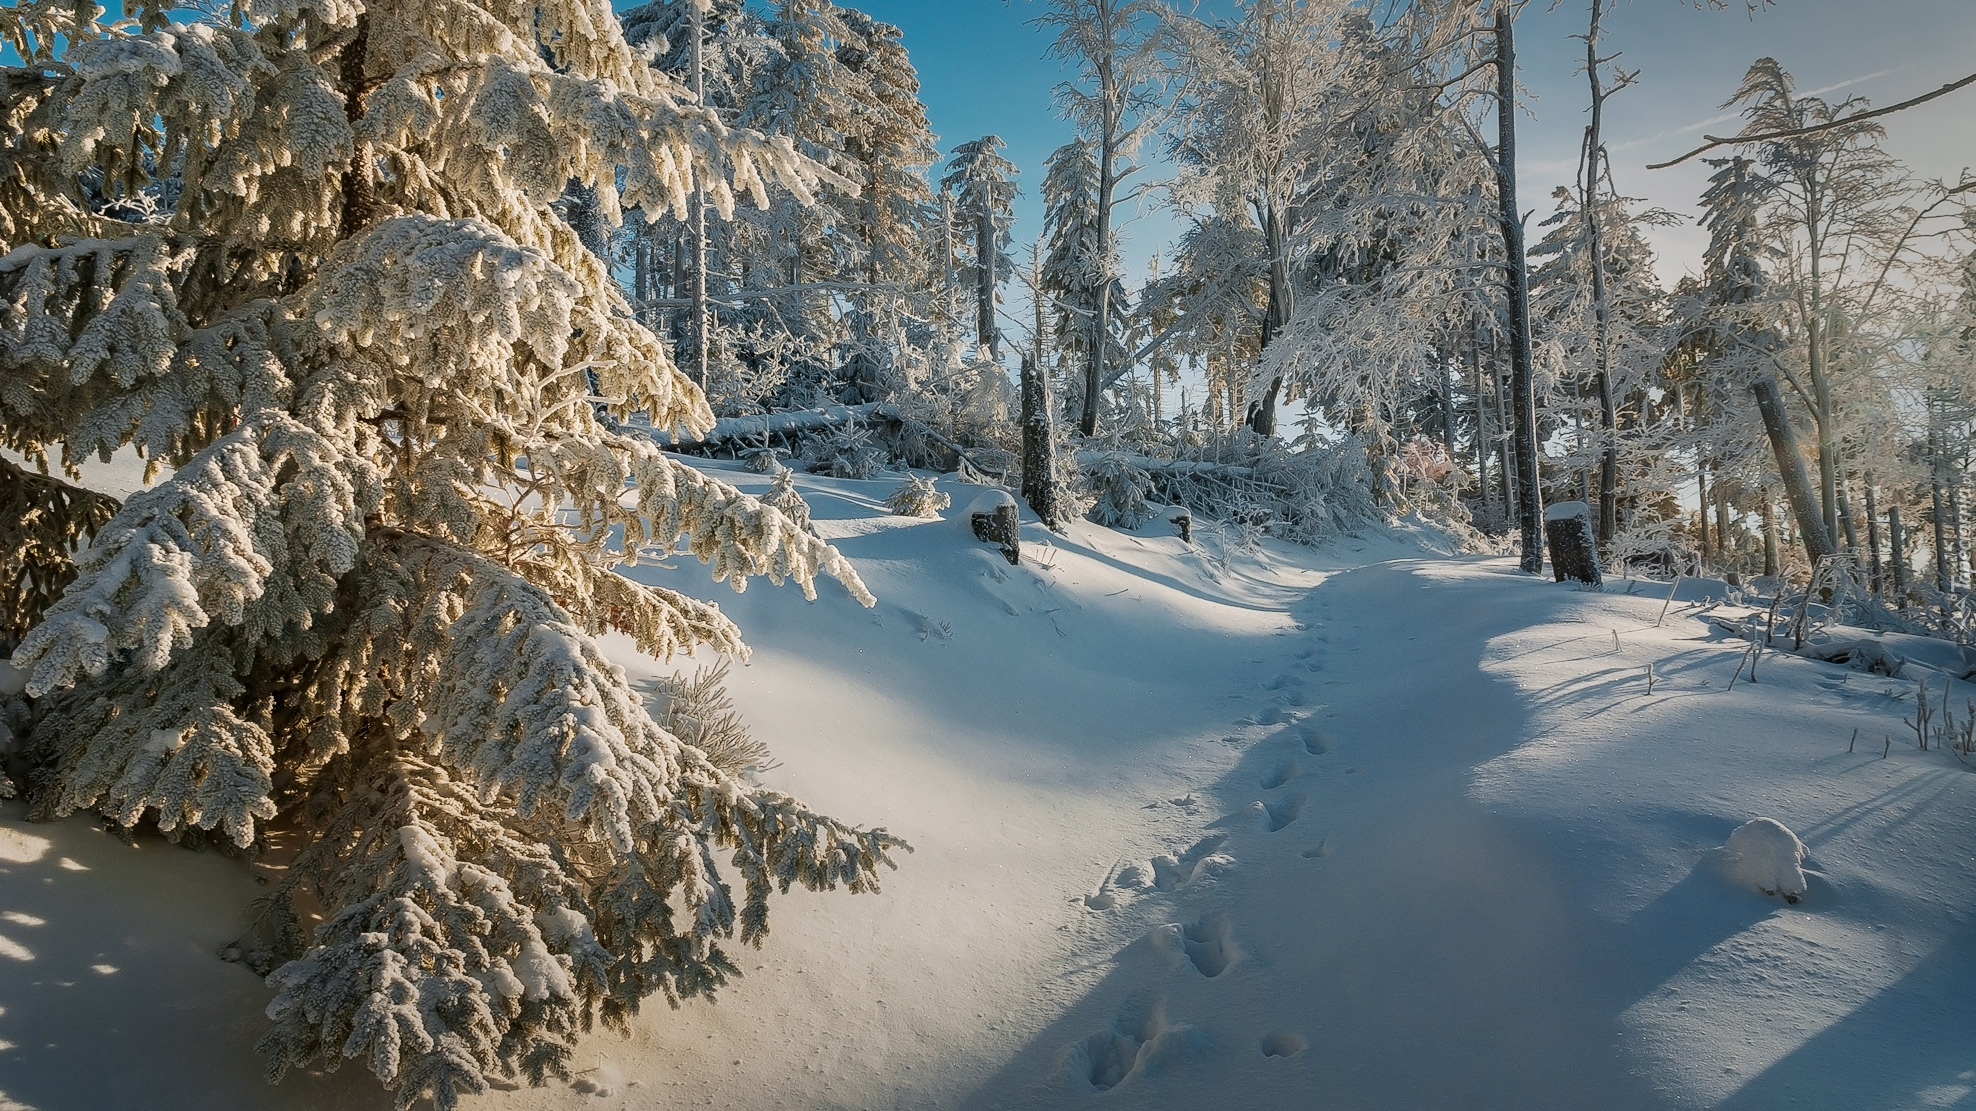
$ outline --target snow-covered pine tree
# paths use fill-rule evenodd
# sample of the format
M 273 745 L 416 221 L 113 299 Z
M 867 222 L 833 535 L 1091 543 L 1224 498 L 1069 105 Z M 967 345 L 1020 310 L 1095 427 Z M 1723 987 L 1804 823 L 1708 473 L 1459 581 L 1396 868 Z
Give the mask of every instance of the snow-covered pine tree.
M 554 206 L 572 180 L 593 190 L 603 213 L 680 211 L 697 183 L 722 214 L 777 187 L 802 200 L 834 176 L 782 140 L 727 126 L 627 46 L 603 1 L 243 0 L 222 19 L 176 25 L 166 4 L 136 4 L 116 23 L 91 4 L 30 0 L 0 11 L 0 31 L 21 55 L 6 73 L 0 227 L 0 425 L 9 448 L 64 465 L 129 446 L 171 473 L 122 505 L 76 562 L 78 576 L 13 653 L 36 703 L 30 784 L 38 816 L 96 808 L 114 820 L 262 848 L 272 827 L 299 850 L 265 906 L 273 1024 L 262 1041 L 273 1075 L 361 1059 L 406 1107 L 427 1095 L 446 1108 L 500 1076 L 565 1076 L 575 1038 L 597 1022 L 622 1029 L 647 996 L 705 996 L 737 971 L 726 946 L 763 940 L 771 891 L 790 887 L 872 889 L 897 840 L 834 821 L 777 792 L 743 783 L 657 725 L 595 637 L 617 630 L 660 658 L 694 646 L 740 654 L 739 632 L 715 606 L 613 574 L 613 564 L 683 549 L 733 585 L 834 576 L 862 603 L 871 598 L 845 559 L 774 510 L 598 422 L 585 372 L 594 372 L 609 413 L 695 434 L 712 424 L 707 406 Z M 152 216 L 131 197 L 175 196 Z M 326 918 L 305 938 L 304 899 Z
M 1000 137 L 991 135 L 960 144 L 954 149 L 941 182 L 941 189 L 953 198 L 954 211 L 971 233 L 971 260 L 963 276 L 975 289 L 977 342 L 990 361 L 998 360 L 998 329 L 994 318 L 999 287 L 1011 273 L 1008 251 L 1013 217 L 1012 205 L 1018 190 L 1014 180 L 1018 170 L 1001 153 L 1004 145 Z

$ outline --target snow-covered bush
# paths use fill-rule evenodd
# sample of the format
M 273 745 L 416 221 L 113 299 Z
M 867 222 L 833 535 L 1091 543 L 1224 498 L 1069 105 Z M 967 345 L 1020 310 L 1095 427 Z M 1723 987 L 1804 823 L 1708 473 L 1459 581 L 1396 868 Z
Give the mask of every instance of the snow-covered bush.
M 1105 527 L 1132 529 L 1154 513 L 1148 502 L 1153 493 L 1153 484 L 1148 474 L 1123 453 L 1114 451 L 1105 453 L 1083 471 L 1081 478 L 1091 504 L 1085 515 L 1094 522 Z
M 714 766 L 733 776 L 765 768 L 771 762 L 768 747 L 753 736 L 735 708 L 725 687 L 730 661 L 723 659 L 712 665 L 660 678 L 652 685 L 652 720 L 682 742 L 700 750 Z
M 763 495 L 762 504 L 782 513 L 799 529 L 814 534 L 809 508 L 794 486 L 794 472 L 785 467 L 774 471 L 770 489 Z
M 1775 819 L 1762 817 L 1745 823 L 1733 831 L 1720 851 L 1720 863 L 1725 875 L 1731 882 L 1754 888 L 1769 896 L 1780 896 L 1790 903 L 1796 903 L 1808 889 L 1802 867 L 1806 852 L 1802 843 L 1790 829 Z
M 889 452 L 869 424 L 854 419 L 839 422 L 803 435 L 797 453 L 809 472 L 850 479 L 870 479 L 890 462 Z
M 907 481 L 887 498 L 886 505 L 895 515 L 932 518 L 938 516 L 940 512 L 951 505 L 950 495 L 938 490 L 932 477 L 908 476 Z
M 866 605 L 872 599 L 846 560 L 779 511 L 615 428 L 641 412 L 660 431 L 700 436 L 713 414 L 555 205 L 574 178 L 609 221 L 629 206 L 683 214 L 697 189 L 721 214 L 776 187 L 803 201 L 839 179 L 790 145 L 716 119 L 624 42 L 608 4 L 566 0 L 525 8 L 387 0 L 320 6 L 244 0 L 227 20 L 163 26 L 160 7 L 108 24 L 95 6 L 33 1 L 14 7 L 13 111 L 0 114 L 0 440 L 32 459 L 66 463 L 132 446 L 170 473 L 101 522 L 66 588 L 14 650 L 35 715 L 26 736 L 31 812 L 47 820 L 80 810 L 259 851 L 275 824 L 298 850 L 241 953 L 276 989 L 262 1046 L 273 1076 L 361 1059 L 406 1107 L 428 1097 L 444 1109 L 501 1078 L 566 1076 L 577 1036 L 598 1022 L 622 1029 L 647 998 L 707 996 L 738 969 L 727 947 L 761 943 L 776 888 L 871 890 L 898 841 L 835 821 L 778 792 L 744 782 L 655 720 L 597 638 L 619 631 L 650 656 L 746 650 L 717 606 L 614 574 L 614 565 L 686 551 L 738 590 L 758 575 L 812 592 L 825 574 Z M 158 197 L 158 166 L 176 177 L 175 205 L 130 219 L 78 199 L 78 174 Z M 46 542 L 70 544 L 89 512 L 67 511 Z

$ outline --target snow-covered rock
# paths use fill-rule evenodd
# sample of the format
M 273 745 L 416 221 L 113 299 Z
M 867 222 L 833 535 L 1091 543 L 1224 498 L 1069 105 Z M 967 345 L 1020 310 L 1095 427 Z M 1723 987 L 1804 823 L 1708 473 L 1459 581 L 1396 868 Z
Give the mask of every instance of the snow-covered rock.
M 1732 882 L 1754 887 L 1766 895 L 1781 896 L 1789 903 L 1796 903 L 1807 887 L 1802 865 L 1805 855 L 1804 845 L 1790 829 L 1775 819 L 1762 817 L 1747 822 L 1733 831 L 1721 851 L 1721 863 L 1725 874 Z

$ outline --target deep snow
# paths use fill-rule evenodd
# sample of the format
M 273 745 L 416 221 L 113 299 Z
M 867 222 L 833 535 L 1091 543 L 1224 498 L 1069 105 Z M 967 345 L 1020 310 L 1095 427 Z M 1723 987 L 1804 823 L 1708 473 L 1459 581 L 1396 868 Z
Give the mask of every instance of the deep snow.
M 1584 591 L 1519 574 L 1508 560 L 1437 555 L 1423 532 L 1224 555 L 1210 527 L 1184 545 L 1159 522 L 1134 535 L 1079 524 L 1060 537 L 1026 524 L 1021 566 L 971 538 L 961 509 L 925 521 L 884 514 L 895 477 L 866 482 L 802 479 L 819 531 L 849 555 L 881 602 L 867 612 L 829 583 L 816 604 L 762 582 L 734 597 L 691 562 L 632 571 L 723 599 L 757 652 L 732 678 L 738 705 L 783 763 L 764 777 L 843 819 L 886 826 L 915 844 L 879 896 L 789 895 L 774 909 L 774 933 L 716 1005 L 652 1006 L 630 1040 L 600 1034 L 583 1045 L 577 1084 L 493 1094 L 474 1105 L 491 1109 L 698 1106 L 738 1108 L 1710 1108 L 1955 1106 L 1976 1088 L 1973 777 L 1953 756 L 1901 740 L 1914 684 L 1766 654 L 1756 681 L 1725 690 L 1743 647 L 1696 615 L 1709 583 L 1688 583 L 1659 628 L 1666 584 Z M 251 1047 L 268 994 L 248 972 L 215 959 L 259 887 L 241 863 L 144 840 L 132 848 L 84 818 L 38 827 L 0 806 L 0 1108 L 388 1107 L 362 1066 L 265 1088 Z M 1734 829 L 1766 815 L 1803 837 L 1809 890 L 1795 907 L 1731 881 L 1719 850 Z M 980 492 L 942 480 L 958 507 Z

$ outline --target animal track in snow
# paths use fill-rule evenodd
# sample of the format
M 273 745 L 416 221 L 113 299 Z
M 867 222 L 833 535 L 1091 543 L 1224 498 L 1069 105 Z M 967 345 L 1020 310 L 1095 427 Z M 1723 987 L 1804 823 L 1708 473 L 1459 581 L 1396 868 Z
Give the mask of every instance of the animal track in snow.
M 1160 891 L 1171 892 L 1192 883 L 1207 870 L 1207 861 L 1227 840 L 1226 834 L 1211 834 L 1202 838 L 1178 855 L 1163 855 L 1150 861 L 1154 876 L 1154 887 Z
M 1273 691 L 1279 691 L 1287 688 L 1301 686 L 1304 681 L 1301 677 L 1290 673 L 1285 673 L 1274 677 L 1264 684 L 1266 689 Z
M 1332 746 L 1329 740 L 1318 730 L 1310 726 L 1303 726 L 1296 731 L 1306 751 L 1312 755 L 1323 755 L 1331 751 Z
M 1124 1081 L 1147 1059 L 1160 1039 L 1170 1028 L 1165 1021 L 1160 1003 L 1143 995 L 1135 995 L 1122 1006 L 1110 1028 L 1090 1036 L 1071 1048 L 1065 1064 L 1073 1079 L 1087 1084 L 1095 1091 L 1108 1091 Z
M 1273 725 L 1282 724 L 1292 720 L 1291 714 L 1281 706 L 1269 706 L 1257 712 L 1254 719 L 1258 725 Z
M 1197 971 L 1209 978 L 1216 978 L 1225 973 L 1241 955 L 1232 938 L 1229 922 L 1225 914 L 1213 913 L 1204 916 L 1180 930 L 1183 950 Z
M 1263 1055 L 1271 1057 L 1289 1057 L 1306 1050 L 1308 1042 L 1301 1034 L 1286 1030 L 1274 1032 L 1264 1037 L 1259 1045 Z
M 1265 826 L 1268 832 L 1278 832 L 1297 820 L 1307 800 L 1304 794 L 1293 794 L 1277 800 L 1263 803 Z
M 1266 790 L 1280 787 L 1303 774 L 1302 766 L 1293 761 L 1285 761 L 1274 768 L 1264 776 L 1259 785 Z

